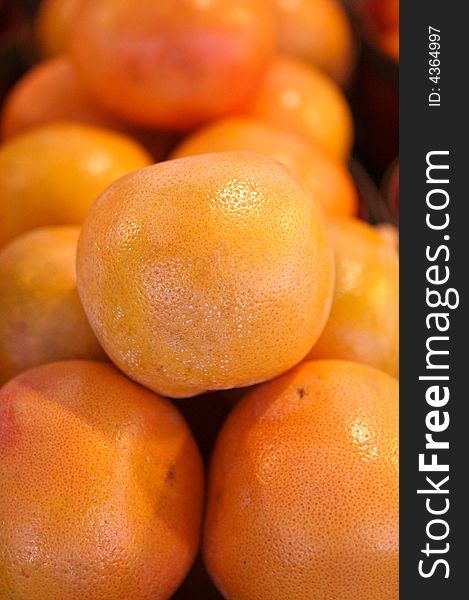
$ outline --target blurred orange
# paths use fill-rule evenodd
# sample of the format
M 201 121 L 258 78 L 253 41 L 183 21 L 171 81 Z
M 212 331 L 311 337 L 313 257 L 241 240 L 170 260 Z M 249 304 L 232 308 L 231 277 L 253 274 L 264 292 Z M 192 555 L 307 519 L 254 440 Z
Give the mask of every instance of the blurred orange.
M 399 246 L 399 229 L 394 225 L 390 223 L 381 223 L 377 225 L 376 224 L 375 228 L 378 234 L 394 249 L 398 252 Z
M 90 328 L 76 290 L 76 252 L 79 233 L 79 227 L 52 227 L 33 230 L 18 237 L 0 251 L 0 384 L 23 371 L 39 365 L 60 360 L 81 359 L 105 359 L 105 355 Z
M 272 0 L 276 8 L 278 20 L 279 44 L 280 52 L 308 60 L 342 85 L 348 82 L 355 59 L 355 51 L 352 30 L 347 14 L 340 0 Z
M 169 150 L 175 143 L 177 136 L 169 132 L 147 130 L 133 126 L 112 115 L 95 101 L 83 85 L 73 64 L 67 56 L 62 55 L 47 60 L 30 69 L 11 90 L 3 109 L 1 126 L 3 138 L 8 138 L 36 126 L 58 121 L 73 121 L 107 128 L 124 133 L 136 139 L 146 147 L 156 162 L 165 158 Z
M 63 52 L 67 46 L 73 23 L 77 15 L 79 7 L 83 0 L 42 0 L 37 16 L 36 23 L 36 36 L 37 42 L 42 53 L 46 56 L 54 55 Z
M 370 225 L 357 219 L 341 219 L 329 221 L 329 230 L 335 257 L 336 273 L 335 291 L 330 316 L 321 336 L 307 358 L 332 358 L 352 360 L 372 366 L 397 376 L 399 369 L 399 262 L 395 244 L 392 243 Z
M 158 0 L 89 0 L 84 3 L 71 38 L 72 53 L 81 73 L 95 96 L 116 113 L 136 123 L 156 127 L 185 130 L 244 107 L 251 98 L 274 48 L 274 27 L 273 14 L 266 0 Z
M 122 122 L 97 104 L 84 89 L 69 58 L 64 55 L 49 59 L 30 69 L 11 90 L 3 108 L 2 119 L 2 136 L 7 139 L 27 129 L 52 121 L 66 121 L 71 120 L 112 129 L 122 126 Z
M 81 224 L 90 206 L 104 189 L 121 176 L 138 168 L 151 164 L 152 159 L 141 146 L 126 136 L 107 130 L 75 123 L 53 123 L 28 131 L 5 142 L 0 148 L 0 195 L 2 206 L 2 217 L 0 221 L 0 246 L 22 233 L 37 227 L 52 225 L 77 225 Z
M 358 208 L 357 193 L 351 176 L 342 162 L 325 153 L 317 144 L 312 144 L 302 137 L 259 120 L 245 117 L 234 117 L 221 120 L 208 125 L 185 138 L 172 154 L 173 158 L 213 152 L 240 151 L 250 151 L 268 155 L 280 161 L 303 179 L 329 215 L 346 216 L 356 215 Z
M 331 79 L 316 68 L 300 60 L 289 57 L 279 57 L 271 63 L 264 77 L 248 112 L 253 116 L 294 132 L 305 137 L 314 143 L 320 144 L 325 150 L 335 157 L 346 160 L 351 152 L 353 137 L 353 124 L 351 112 L 346 100 L 339 88 Z
M 366 31 L 370 37 L 379 47 L 383 51 L 396 61 L 399 59 L 399 0 L 362 0 L 360 7 L 360 13 Z
M 398 62 L 400 54 L 399 35 L 399 30 L 391 30 L 391 31 L 380 33 L 378 36 L 378 42 L 383 51 L 387 54 L 392 58 Z

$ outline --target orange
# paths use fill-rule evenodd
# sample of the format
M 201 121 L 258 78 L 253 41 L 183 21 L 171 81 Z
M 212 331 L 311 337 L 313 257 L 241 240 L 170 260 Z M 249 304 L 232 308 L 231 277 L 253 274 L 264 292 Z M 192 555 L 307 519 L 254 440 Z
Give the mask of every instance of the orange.
M 333 358 L 354 360 L 386 371 L 397 376 L 399 367 L 399 263 L 396 248 L 370 225 L 355 219 L 344 219 L 330 222 L 329 226 L 332 244 L 335 256 L 336 280 L 333 303 L 328 322 L 321 336 L 309 354 L 309 358 Z
M 140 0 L 136 11 L 134 0 L 88 0 L 83 6 L 71 39 L 71 47 L 74 58 L 85 80 L 97 98 L 118 114 L 137 123 L 165 128 L 185 130 L 245 106 L 252 96 L 274 47 L 273 15 L 266 0 L 158 0 Z
M 230 415 L 219 436 L 211 462 L 203 546 L 207 567 L 223 596 L 228 600 L 398 600 L 398 383 L 392 377 L 370 367 L 346 361 L 306 362 L 272 382 L 262 385 L 246 396 Z
M 397 61 L 399 60 L 399 0 L 364 0 L 360 8 L 361 17 L 365 28 L 370 37 L 378 46 L 383 51 L 391 58 Z
M 399 0 L 362 0 L 362 4 L 360 8 L 364 18 L 376 29 L 383 31 L 383 30 L 398 29 L 399 25 Z
M 389 244 L 398 252 L 399 246 L 399 229 L 395 225 L 388 223 L 381 223 L 375 226 L 376 232 Z
M 79 233 L 79 227 L 55 227 L 34 230 L 15 239 L 0 251 L 0 383 L 31 367 L 59 360 L 78 359 L 104 359 L 105 356 L 88 324 L 76 290 L 76 250 Z
M 391 58 L 396 61 L 399 61 L 400 50 L 399 39 L 399 30 L 395 29 L 379 34 L 378 38 L 378 42 L 382 50 Z
M 36 36 L 39 47 L 44 55 L 54 55 L 63 52 L 67 46 L 69 36 L 80 6 L 83 0 L 42 0 L 36 21 Z
M 250 115 L 292 131 L 305 137 L 314 143 L 318 143 L 332 155 L 341 159 L 347 159 L 352 147 L 353 135 L 353 125 L 351 113 L 345 97 L 335 83 L 318 69 L 300 60 L 289 57 L 279 57 L 271 63 L 248 110 Z
M 206 391 L 247 386 L 276 376 L 299 362 L 319 337 L 329 313 L 333 282 L 333 263 L 322 209 L 299 180 L 292 177 L 283 165 L 265 156 L 242 152 L 208 154 L 168 161 L 130 174 L 109 187 L 92 207 L 83 226 L 78 246 L 77 273 L 78 290 L 90 323 L 106 352 L 117 366 L 131 378 L 164 395 L 175 397 L 189 397 Z
M 151 153 L 155 161 L 162 160 L 167 154 L 171 146 L 175 143 L 176 135 L 172 133 L 134 127 L 110 114 L 95 101 L 84 87 L 71 60 L 66 56 L 59 56 L 42 62 L 28 71 L 11 90 L 4 104 L 1 127 L 3 138 L 9 138 L 34 127 L 57 121 L 71 121 L 108 128 L 125 134 L 137 140 Z
M 173 403 L 178 409 L 186 420 L 196 441 L 202 456 L 204 462 L 208 462 L 214 445 L 215 440 L 222 425 L 231 410 L 242 396 L 246 394 L 249 388 L 234 388 L 229 390 L 225 390 L 208 393 L 198 396 L 196 401 L 191 398 L 179 398 L 173 399 Z
M 78 77 L 72 62 L 65 56 L 58 56 L 42 62 L 30 69 L 11 90 L 4 105 L 2 116 L 2 134 L 4 138 L 8 138 L 36 126 L 55 121 L 75 121 L 114 129 L 119 127 L 120 121 L 111 115 L 94 101 L 85 90 Z
M 73 123 L 53 123 L 27 132 L 4 143 L 0 149 L 0 201 L 2 216 L 0 223 L 0 246 L 22 233 L 40 226 L 81 224 L 89 208 L 100 192 L 116 179 L 128 172 L 152 163 L 151 158 L 142 147 L 132 140 L 120 134 L 102 129 Z
M 234 117 L 221 120 L 208 125 L 187 137 L 172 153 L 173 158 L 211 152 L 234 151 L 251 151 L 268 155 L 280 161 L 303 179 L 323 206 L 328 214 L 334 215 L 351 216 L 358 212 L 358 197 L 352 178 L 342 162 L 323 152 L 321 148 L 292 133 L 255 119 L 243 117 Z
M 185 577 L 197 552 L 203 500 L 203 476 L 201 460 L 196 445 L 184 420 L 172 404 L 130 381 L 108 364 L 82 361 L 70 361 L 50 364 L 27 371 L 4 386 L 0 392 L 0 521 L 3 525 L 0 540 L 0 597 L 21 599 L 100 600 L 168 600 Z
M 347 14 L 340 0 L 271 0 L 276 8 L 278 21 L 279 48 L 283 53 L 299 57 L 307 60 L 321 69 L 340 84 L 344 84 L 349 80 L 354 61 L 355 51 L 352 30 Z

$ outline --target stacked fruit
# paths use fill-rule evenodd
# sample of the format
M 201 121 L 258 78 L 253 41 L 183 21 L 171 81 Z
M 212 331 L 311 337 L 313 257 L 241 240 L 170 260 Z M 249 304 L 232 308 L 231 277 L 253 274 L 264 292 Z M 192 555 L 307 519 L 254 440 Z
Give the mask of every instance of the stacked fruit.
M 360 11 L 362 15 L 362 20 L 366 30 L 372 41 L 389 57 L 395 61 L 399 61 L 399 0 L 357 0 L 360 4 Z
M 397 599 L 398 537 L 398 254 L 388 235 L 357 218 L 358 196 L 346 165 L 353 142 L 353 117 L 339 85 L 349 80 L 355 49 L 345 12 L 336 0 L 139 0 L 48 0 L 41 7 L 38 23 L 40 46 L 49 57 L 29 71 L 12 90 L 3 108 L 0 162 L 0 416 L 0 598 L 19 600 L 166 600 L 176 593 L 202 545 L 205 566 L 223 597 L 229 600 Z M 207 598 L 209 592 L 194 588 L 186 598 Z M 202 457 L 211 456 L 206 490 Z

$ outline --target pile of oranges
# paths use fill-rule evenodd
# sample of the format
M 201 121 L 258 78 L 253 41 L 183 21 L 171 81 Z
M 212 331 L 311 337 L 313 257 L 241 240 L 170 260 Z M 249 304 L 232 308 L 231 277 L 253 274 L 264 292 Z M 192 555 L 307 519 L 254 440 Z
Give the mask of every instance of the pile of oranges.
M 12 88 L 1 113 L 0 195 L 0 597 L 15 600 L 157 600 L 216 597 L 231 600 L 397 600 L 398 590 L 398 253 L 394 234 L 358 219 L 359 198 L 347 164 L 353 146 L 354 124 L 345 93 L 357 56 L 348 14 L 338 0 L 44 0 L 37 17 L 36 38 L 43 58 Z

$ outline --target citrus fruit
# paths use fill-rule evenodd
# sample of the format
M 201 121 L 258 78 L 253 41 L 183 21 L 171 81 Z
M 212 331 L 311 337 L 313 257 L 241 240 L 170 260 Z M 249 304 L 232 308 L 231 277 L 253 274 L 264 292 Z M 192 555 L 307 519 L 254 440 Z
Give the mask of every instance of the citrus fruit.
M 358 361 L 397 375 L 399 367 L 399 260 L 395 247 L 370 225 L 356 219 L 338 219 L 329 223 L 330 234 L 335 257 L 336 273 L 336 281 L 332 308 L 326 327 L 309 355 L 312 358 L 338 358 Z
M 378 43 L 381 49 L 392 59 L 397 62 L 399 61 L 400 51 L 400 44 L 399 29 L 384 32 L 378 35 Z
M 273 51 L 274 43 L 273 15 L 266 0 L 159 0 L 140 0 L 137 11 L 133 0 L 91 0 L 84 3 L 76 22 L 71 40 L 71 51 L 84 79 L 97 98 L 118 114 L 140 124 L 173 129 L 187 129 L 243 107 L 248 102 Z
M 381 237 L 384 240 L 393 248 L 398 252 L 399 246 L 399 229 L 395 225 L 388 223 L 381 223 L 375 226 L 376 231 Z
M 67 48 L 69 36 L 80 6 L 83 0 L 42 0 L 36 19 L 36 36 L 37 42 L 42 53 L 47 56 L 57 54 L 63 52 Z
M 394 378 L 370 367 L 351 362 L 330 360 L 304 363 L 275 380 L 260 386 L 245 397 L 228 418 L 219 435 L 211 461 L 203 547 L 207 568 L 226 600 L 398 600 L 398 384 Z
M 304 136 L 311 141 L 319 144 L 332 155 L 341 159 L 347 159 L 351 149 L 353 138 L 353 124 L 350 109 L 344 96 L 333 80 L 316 68 L 298 59 L 280 56 L 272 61 L 264 76 L 247 112 L 251 115 Z
M 181 413 L 188 424 L 201 453 L 203 461 L 208 463 L 214 444 L 215 440 L 222 425 L 230 411 L 234 407 L 241 397 L 245 395 L 250 388 L 235 388 L 228 390 L 221 390 L 214 392 L 206 393 L 198 396 L 196 401 L 191 398 L 175 398 L 171 401 Z
M 208 125 L 189 135 L 173 150 L 172 157 L 181 157 L 212 152 L 235 151 L 250 151 L 268 155 L 280 161 L 303 179 L 323 206 L 328 214 L 334 215 L 351 216 L 357 213 L 358 205 L 357 193 L 352 178 L 342 162 L 325 153 L 317 144 L 313 144 L 297 135 L 256 119 L 244 117 L 233 117 L 223 119 Z
M 11 242 L 0 251 L 0 383 L 31 367 L 60 360 L 77 359 L 104 359 L 105 356 L 88 324 L 76 290 L 76 251 L 79 233 L 79 227 L 52 227 L 35 230 L 22 235 Z
M 0 597 L 20 599 L 101 600 L 168 600 L 185 576 L 197 552 L 203 499 L 203 477 L 201 460 L 196 445 L 184 420 L 171 403 L 130 381 L 110 365 L 85 361 L 68 361 L 41 366 L 25 372 L 5 385 L 0 392 L 0 521 L 3 527 L 0 542 Z
M 277 12 L 278 25 L 279 47 L 283 53 L 299 57 L 307 60 L 321 69 L 340 84 L 344 84 L 348 81 L 354 62 L 354 45 L 351 25 L 342 4 L 339 0 L 272 0 Z
M 156 162 L 165 158 L 169 150 L 175 143 L 177 136 L 173 133 L 135 127 L 112 115 L 97 103 L 83 85 L 71 60 L 64 54 L 42 62 L 28 71 L 11 90 L 5 102 L 2 114 L 2 137 L 7 139 L 34 127 L 57 121 L 71 121 L 111 129 L 127 135 L 142 144 L 150 153 Z
M 391 58 L 397 61 L 399 60 L 399 11 L 400 5 L 399 0 L 364 0 L 359 7 L 359 11 L 366 31 L 371 40 L 383 51 Z
M 117 181 L 104 192 L 90 210 L 83 226 L 78 246 L 77 285 L 85 311 L 100 342 L 115 364 L 131 378 L 164 395 L 175 397 L 189 397 L 206 391 L 247 386 L 276 376 L 299 362 L 307 353 L 319 336 L 329 313 L 333 282 L 333 265 L 322 209 L 299 180 L 292 177 L 284 166 L 268 157 L 251 153 L 233 152 L 200 155 L 168 161 L 135 172 Z
M 116 179 L 126 173 L 152 163 L 151 158 L 143 148 L 131 139 L 117 133 L 98 128 L 72 123 L 55 123 L 36 128 L 9 140 L 0 147 L 0 193 L 2 212 L 0 224 L 0 246 L 22 233 L 37 227 L 53 225 L 80 225 L 89 208 L 100 192 Z
M 27 129 L 53 121 L 77 121 L 88 124 L 114 129 L 120 125 L 120 121 L 98 105 L 86 91 L 79 79 L 73 64 L 67 56 L 61 55 L 42 62 L 30 69 L 11 90 L 3 108 L 2 117 L 2 134 L 4 138 L 9 138 Z

